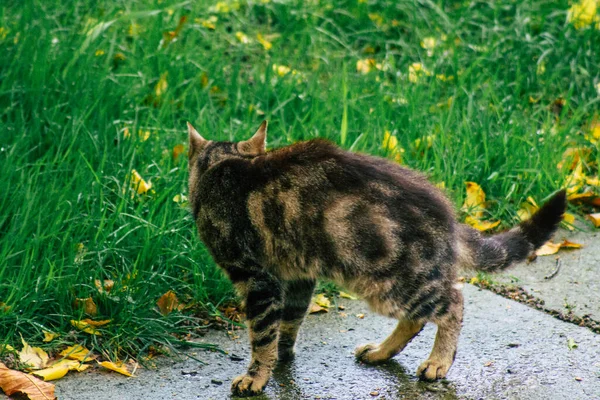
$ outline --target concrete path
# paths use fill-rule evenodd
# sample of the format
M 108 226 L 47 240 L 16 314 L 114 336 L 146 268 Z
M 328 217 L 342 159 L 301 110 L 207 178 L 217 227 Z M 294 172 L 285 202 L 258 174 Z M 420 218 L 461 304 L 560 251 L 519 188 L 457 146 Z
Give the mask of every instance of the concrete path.
M 563 312 L 568 312 L 570 308 L 575 315 L 582 317 L 587 314 L 596 321 L 600 321 L 600 233 L 589 233 L 583 232 L 573 233 L 562 229 L 555 236 L 554 242 L 559 242 L 564 239 L 585 245 L 582 249 L 561 251 L 555 255 L 538 257 L 536 261 L 530 264 L 520 264 L 497 277 L 498 281 L 506 283 L 512 283 L 520 286 L 536 297 L 543 300 L 547 308 Z M 560 268 L 557 274 L 549 279 L 557 269 L 556 256 L 560 257 Z
M 354 360 L 353 349 L 359 343 L 382 340 L 394 327 L 394 321 L 372 314 L 362 301 L 343 300 L 345 317 L 338 312 L 308 316 L 301 332 L 296 359 L 289 367 L 278 369 L 261 399 L 526 399 L 600 399 L 600 336 L 587 329 L 563 322 L 526 306 L 473 287 L 465 285 L 465 319 L 456 361 L 445 382 L 430 384 L 418 382 L 414 373 L 420 362 L 426 359 L 432 347 L 435 327 L 430 325 L 394 360 L 383 366 L 362 365 Z M 208 333 L 203 341 L 219 344 L 230 355 L 200 351 L 194 352 L 196 357 L 205 361 L 207 366 L 190 359 L 183 362 L 164 361 L 159 370 L 140 370 L 135 378 L 126 378 L 113 373 L 97 371 L 72 374 L 56 383 L 58 398 L 63 400 L 110 399 L 228 399 L 230 380 L 245 370 L 249 357 L 246 333 L 242 331 L 239 339 L 231 340 L 224 331 Z M 573 339 L 578 348 L 569 349 L 568 339 Z M 231 354 L 243 357 L 243 361 L 232 361 Z M 364 319 L 356 318 L 358 313 L 365 313 Z

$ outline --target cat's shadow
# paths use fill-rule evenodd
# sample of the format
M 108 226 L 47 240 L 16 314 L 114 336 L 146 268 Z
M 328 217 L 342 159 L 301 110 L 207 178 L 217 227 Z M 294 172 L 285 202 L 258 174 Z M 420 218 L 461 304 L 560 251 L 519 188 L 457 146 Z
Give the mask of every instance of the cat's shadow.
M 458 399 L 454 386 L 451 382 L 444 380 L 432 383 L 420 381 L 413 375 L 408 373 L 405 367 L 395 360 L 391 360 L 387 362 L 376 366 L 358 363 L 358 369 L 375 369 L 383 374 L 387 376 L 387 380 L 392 383 L 390 386 L 390 394 L 394 393 L 402 398 L 412 398 L 417 399 L 423 397 L 430 399 L 451 400 Z M 269 394 L 264 393 L 251 398 L 254 400 L 269 400 L 274 399 L 293 400 L 310 398 L 314 397 L 306 395 L 301 386 L 295 383 L 301 378 L 297 375 L 294 361 L 288 363 L 280 364 L 274 369 L 272 378 L 275 385 L 275 393 Z

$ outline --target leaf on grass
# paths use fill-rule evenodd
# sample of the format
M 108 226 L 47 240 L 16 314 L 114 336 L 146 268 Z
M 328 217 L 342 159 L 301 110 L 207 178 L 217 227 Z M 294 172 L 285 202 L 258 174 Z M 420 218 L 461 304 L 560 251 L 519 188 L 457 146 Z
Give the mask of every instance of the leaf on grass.
M 587 217 L 594 225 L 596 228 L 600 227 L 600 213 L 591 213 L 593 214 L 588 214 Z
M 530 219 L 533 214 L 539 209 L 539 207 L 534 199 L 530 196 L 526 199 L 527 201 L 521 204 L 521 208 L 517 211 L 517 214 L 520 220 L 522 221 Z
M 158 307 L 161 314 L 165 316 L 171 313 L 172 311 L 177 310 L 181 311 L 184 307 L 184 305 L 180 304 L 179 300 L 176 295 L 173 291 L 169 290 L 169 291 L 162 295 L 156 303 Z
M 6 395 L 11 396 L 18 393 L 23 393 L 31 400 L 53 400 L 56 398 L 54 394 L 54 385 L 43 381 L 33 376 L 21 372 L 8 369 L 3 363 L 0 363 L 0 387 Z
M 0 344 L 0 353 L 8 351 L 15 351 L 14 347 L 8 344 Z
M 76 360 L 64 360 L 64 359 L 55 363 L 51 366 L 45 369 L 33 372 L 33 374 L 40 377 L 45 381 L 56 380 L 61 378 L 65 376 L 68 371 L 72 371 L 74 370 L 79 372 L 83 371 L 89 367 L 89 365 L 83 364 Z
M 465 182 L 466 186 L 466 196 L 465 200 L 461 209 L 465 212 L 478 219 L 482 217 L 484 213 L 485 207 L 485 193 L 481 187 L 475 182 Z
M 102 361 L 104 362 L 99 362 L 99 365 L 103 366 L 103 367 L 108 369 L 119 373 L 129 377 L 133 377 L 134 375 L 130 372 L 129 372 L 124 364 L 125 363 L 119 362 L 115 363 L 108 361 Z
M 54 339 L 58 337 L 60 335 L 57 333 L 52 332 L 44 330 L 43 329 L 44 337 L 43 342 L 50 342 Z
M 79 298 L 75 299 L 75 307 L 83 309 L 83 311 L 87 314 L 91 316 L 96 316 L 97 314 L 97 306 L 91 296 L 87 298 Z
M 172 152 L 172 156 L 173 160 L 177 160 L 180 155 L 185 152 L 185 146 L 182 144 L 178 144 L 174 146 Z
M 20 362 L 27 365 L 31 369 L 40 369 L 45 368 L 49 360 L 48 354 L 42 349 L 38 347 L 32 347 L 22 338 L 23 348 L 19 353 Z
M 3 302 L 0 302 L 0 313 L 8 313 L 10 311 L 11 307 L 12 306 L 9 306 Z
M 96 358 L 98 356 L 93 355 L 90 350 L 78 344 L 76 344 L 67 348 L 60 352 L 60 355 L 68 359 L 75 360 L 82 362 L 90 361 Z
M 99 293 L 109 293 L 112 289 L 114 286 L 114 281 L 109 279 L 109 280 L 100 281 L 99 279 L 94 280 L 94 284 L 97 289 Z
M 578 243 L 567 241 L 569 240 L 564 240 L 560 243 L 554 243 L 551 241 L 546 242 L 543 246 L 538 249 L 535 253 L 538 256 L 543 256 L 555 254 L 562 248 L 573 249 L 578 249 L 583 247 L 583 245 Z
M 465 217 L 465 222 L 474 228 L 480 231 L 485 231 L 496 227 L 502 222 L 499 220 L 494 222 L 486 221 L 481 221 L 473 217 L 469 216 Z
M 150 182 L 146 182 L 134 168 L 131 172 L 131 183 L 132 187 L 136 190 L 138 194 L 145 194 L 151 189 L 152 185 Z
M 93 321 L 89 319 L 81 320 L 80 321 L 74 320 L 70 321 L 73 326 L 78 329 L 89 334 L 97 335 L 98 336 L 102 336 L 102 333 L 98 331 L 95 327 L 104 325 L 110 322 L 110 320 L 98 321 Z
M 340 297 L 343 298 L 354 300 L 357 300 L 358 298 L 347 293 L 342 291 L 340 291 L 339 294 Z

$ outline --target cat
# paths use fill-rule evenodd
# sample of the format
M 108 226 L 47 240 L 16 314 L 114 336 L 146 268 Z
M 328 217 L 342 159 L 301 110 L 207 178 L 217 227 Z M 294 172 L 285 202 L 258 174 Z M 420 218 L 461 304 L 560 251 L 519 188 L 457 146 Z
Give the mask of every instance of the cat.
M 382 343 L 361 345 L 355 350 L 356 359 L 366 363 L 384 362 L 397 354 L 431 321 L 438 326 L 435 341 L 430 357 L 417 368 L 417 377 L 426 380 L 444 379 L 454 360 L 463 317 L 463 297 L 457 281 L 457 270 L 462 267 L 491 272 L 501 270 L 524 259 L 548 240 L 558 227 L 566 207 L 565 190 L 559 191 L 528 220 L 506 232 L 485 237 L 470 226 L 458 223 L 451 202 L 421 174 L 381 158 L 346 151 L 325 140 L 313 139 L 266 152 L 267 121 L 248 140 L 235 143 L 206 140 L 188 122 L 189 144 L 189 201 L 199 234 L 215 261 L 228 275 L 245 303 L 252 357 L 247 372 L 232 381 L 232 392 L 239 396 L 255 395 L 263 390 L 276 363 L 292 359 L 298 331 L 309 306 L 316 280 L 320 278 L 331 280 L 361 296 L 375 312 L 398 320 L 397 328 Z

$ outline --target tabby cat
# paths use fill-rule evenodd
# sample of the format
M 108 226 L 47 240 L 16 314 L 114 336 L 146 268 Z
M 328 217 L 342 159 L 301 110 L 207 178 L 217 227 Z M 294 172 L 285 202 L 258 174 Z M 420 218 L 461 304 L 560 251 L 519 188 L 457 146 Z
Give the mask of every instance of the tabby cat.
M 262 391 L 276 362 L 292 359 L 299 328 L 307 311 L 316 280 L 320 278 L 332 280 L 358 294 L 378 313 L 398 320 L 397 328 L 382 343 L 361 345 L 356 350 L 357 359 L 366 363 L 383 362 L 398 354 L 422 329 L 426 321 L 437 324 L 437 333 L 430 357 L 419 366 L 416 373 L 421 379 L 433 380 L 445 377 L 454 360 L 463 316 L 463 297 L 457 282 L 457 268 L 464 267 L 491 272 L 500 270 L 522 260 L 548 240 L 557 228 L 566 207 L 565 191 L 558 192 L 528 220 L 506 232 L 485 237 L 471 227 L 457 222 L 452 205 L 423 175 L 381 158 L 347 152 L 324 140 L 316 139 L 269 151 L 265 150 L 267 127 L 266 120 L 249 140 L 235 143 L 206 140 L 189 124 L 189 200 L 199 233 L 215 261 L 228 275 L 245 301 L 252 355 L 247 372 L 233 380 L 232 393 L 242 396 L 253 395 Z

